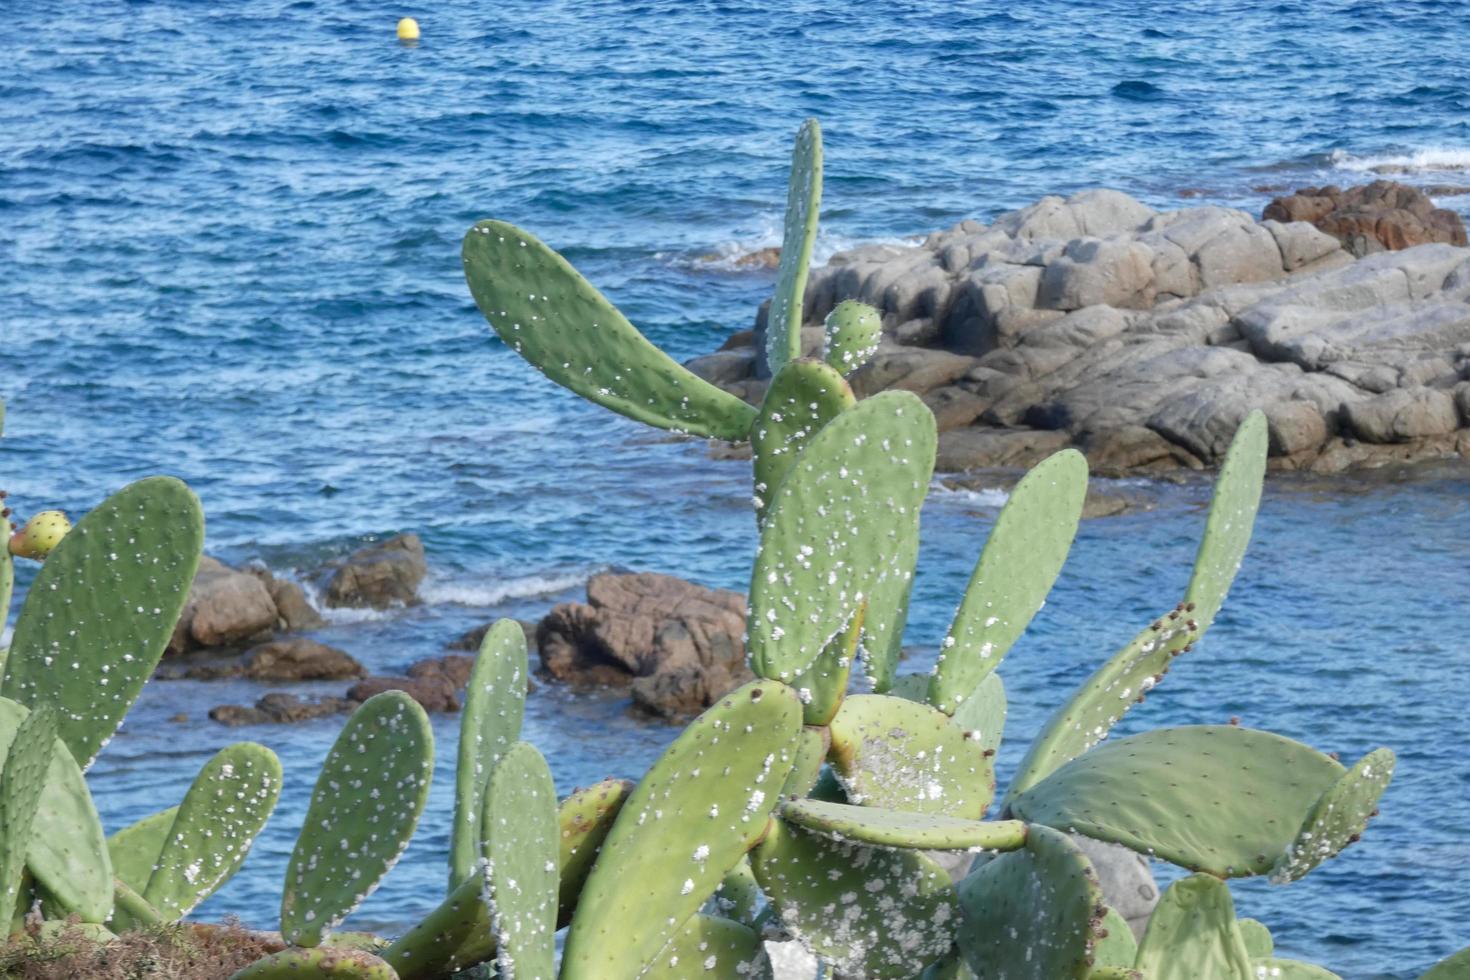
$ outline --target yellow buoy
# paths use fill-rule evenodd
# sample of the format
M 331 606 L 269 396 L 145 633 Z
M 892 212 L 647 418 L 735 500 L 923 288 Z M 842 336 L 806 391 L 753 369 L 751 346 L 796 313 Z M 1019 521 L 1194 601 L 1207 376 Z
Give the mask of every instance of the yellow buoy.
M 420 37 L 420 29 L 416 19 L 409 17 L 405 17 L 400 20 L 397 25 L 397 38 L 402 41 L 417 41 Z

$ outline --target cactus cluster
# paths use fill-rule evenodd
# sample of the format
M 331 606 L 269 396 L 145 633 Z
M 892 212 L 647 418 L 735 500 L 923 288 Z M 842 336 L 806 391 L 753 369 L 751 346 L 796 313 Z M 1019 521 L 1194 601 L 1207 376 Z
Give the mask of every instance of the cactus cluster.
M 550 377 L 588 399 L 655 426 L 752 444 L 759 546 L 750 580 L 748 638 L 755 681 L 727 694 L 681 733 L 637 784 L 613 779 L 558 800 L 547 763 L 521 736 L 528 667 L 524 633 L 508 619 L 488 630 L 477 656 L 460 725 L 446 892 L 436 908 L 392 942 L 336 930 L 390 870 L 420 823 L 433 769 L 433 738 L 420 706 L 392 691 L 359 706 L 326 758 L 285 877 L 280 928 L 289 947 L 242 970 L 234 980 L 318 977 L 430 980 L 458 976 L 578 980 L 771 977 L 765 939 L 796 939 L 837 977 L 1008 980 L 1332 977 L 1319 967 L 1277 959 L 1264 925 L 1236 917 L 1226 879 L 1257 874 L 1292 882 L 1359 837 L 1392 775 L 1393 753 L 1379 748 L 1352 767 L 1287 738 L 1228 725 L 1171 728 L 1110 740 L 1109 731 L 1210 628 L 1244 555 L 1261 494 L 1267 431 L 1259 412 L 1244 420 L 1220 474 L 1189 588 L 1058 707 L 999 798 L 993 761 L 1005 726 L 1006 694 L 996 668 L 1042 606 L 1072 546 L 1086 491 L 1087 463 L 1073 450 L 1048 458 L 1018 484 L 990 533 L 929 675 L 898 675 L 898 660 L 936 444 L 934 416 L 914 395 L 896 391 L 857 401 L 846 377 L 869 357 L 882 333 L 876 310 L 842 303 L 829 319 L 823 359 L 800 358 L 803 289 L 821 198 L 821 130 L 810 121 L 796 139 L 781 267 L 766 333 L 773 378 L 761 406 L 749 406 L 696 378 L 645 339 L 553 250 L 512 225 L 482 221 L 465 236 L 464 269 L 476 302 L 502 339 Z M 178 921 L 237 870 L 280 794 L 280 766 L 267 748 L 246 743 L 221 750 L 178 804 L 105 837 L 82 773 L 115 730 L 160 656 L 195 571 L 204 532 L 197 500 L 174 480 L 135 483 L 91 512 L 48 553 L 20 616 L 0 695 L 0 914 L 78 917 L 98 934 Z M 1167 890 L 1139 942 L 1106 900 L 1076 834 L 1125 847 L 1195 872 Z M 1462 953 L 1425 973 L 1425 980 L 1466 976 Z M 871 693 L 850 693 L 858 663 Z

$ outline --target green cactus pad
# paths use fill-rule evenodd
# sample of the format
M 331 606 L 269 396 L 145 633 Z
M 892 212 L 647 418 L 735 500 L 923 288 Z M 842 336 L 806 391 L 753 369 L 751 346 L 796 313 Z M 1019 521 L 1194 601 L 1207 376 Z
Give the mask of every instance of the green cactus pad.
M 1112 728 L 1167 672 L 1174 658 L 1186 650 L 1198 634 L 1181 607 L 1152 623 L 1094 673 L 1050 718 L 1039 736 L 1031 743 L 1008 790 L 1007 802 L 1106 738 Z
M 1470 976 L 1470 946 L 1453 954 L 1437 963 L 1421 976 L 1419 980 L 1467 980 Z
M 1377 813 L 1378 802 L 1391 780 L 1395 765 L 1394 752 L 1381 747 L 1365 756 L 1327 791 L 1311 810 L 1296 838 L 1271 871 L 1272 882 L 1281 883 L 1297 880 L 1324 861 L 1334 856 L 1362 835 L 1370 818 Z
M 1008 707 L 1004 685 L 999 674 L 992 672 L 962 701 L 952 716 L 954 724 L 965 732 L 987 752 L 993 754 L 997 751 L 1002 740 Z
M 33 820 L 33 828 L 44 828 L 44 832 L 32 833 L 25 854 L 28 869 L 66 914 L 77 914 L 83 922 L 104 923 L 112 912 L 113 880 L 110 860 L 100 820 L 79 766 L 59 735 L 47 769 L 44 788 Z M 7 756 L 29 712 L 24 706 L 0 696 L 0 756 Z
M 548 766 L 538 751 L 530 743 L 518 742 L 508 749 L 491 774 L 487 792 L 482 831 L 486 898 L 492 911 L 493 928 L 497 941 L 497 966 L 501 975 L 526 980 L 555 980 L 555 934 L 557 926 L 558 868 L 558 822 L 556 789 Z
M 561 256 L 531 234 L 501 221 L 480 221 L 465 236 L 462 249 L 464 273 L 475 302 L 502 340 L 550 379 L 587 399 L 631 418 L 657 427 L 732 441 L 743 441 L 755 416 L 755 409 L 691 373 L 646 339 L 626 318 Z
M 638 976 L 640 980 L 686 980 L 695 976 L 715 980 L 770 980 L 772 968 L 759 933 L 746 925 L 717 915 L 697 914 L 685 923 L 671 942 L 662 949 L 650 965 Z
M 934 850 L 1014 850 L 1023 846 L 1026 838 L 1026 825 L 1019 821 L 984 822 L 931 813 L 911 812 L 806 799 L 783 802 L 778 812 L 782 820 L 806 830 L 848 842 L 884 847 Z
M 636 976 L 716 890 L 724 876 L 763 835 L 788 771 L 801 724 L 801 705 L 794 691 L 780 684 L 768 681 L 749 684 L 726 696 L 700 716 L 672 743 L 624 803 L 585 884 L 564 948 L 563 980 L 588 980 Z
M 946 714 L 953 714 L 959 705 L 1000 662 L 1040 609 L 1067 557 L 1079 523 L 1086 494 L 1088 471 L 1085 457 L 1070 448 L 1041 461 L 1015 486 L 993 527 L 975 567 L 958 610 L 943 642 L 927 700 Z
M 1305 962 L 1267 957 L 1252 959 L 1252 976 L 1261 980 L 1342 980 L 1337 975 L 1319 966 Z
M 482 807 L 490 774 L 501 757 L 518 740 L 523 721 L 529 667 L 525 634 L 520 624 L 513 619 L 500 619 L 485 634 L 468 682 L 460 722 L 456 776 L 454 820 L 451 830 L 450 857 L 450 891 L 470 876 L 480 858 L 480 828 L 483 821 Z
M 1256 975 L 1236 922 L 1229 888 L 1223 881 L 1206 874 L 1194 874 L 1173 883 L 1162 895 L 1150 918 L 1145 934 L 1140 944 L 1135 965 L 1151 980 L 1198 980 L 1203 977 L 1219 980 L 1254 980 Z
M 145 888 L 156 866 L 165 841 L 180 807 L 174 806 L 146 817 L 108 837 L 107 844 L 115 877 L 139 893 Z
M 853 665 L 856 658 L 866 603 L 862 603 L 858 608 L 848 626 L 831 639 L 820 655 L 810 665 L 794 674 L 787 683 L 801 693 L 804 704 L 803 717 L 806 726 L 823 727 L 828 726 L 840 708 L 849 687 Z
M 826 346 L 825 361 L 846 377 L 865 364 L 877 350 L 882 336 L 881 317 L 878 310 L 866 304 L 850 299 L 838 303 L 825 320 Z
M 963 919 L 958 935 L 959 948 L 978 980 L 1082 980 L 1088 976 L 1106 910 L 1096 874 L 1077 844 L 1060 832 L 1044 827 L 1031 827 L 1023 849 L 1003 854 L 972 871 L 958 886 Z
M 1233 726 L 1194 726 L 1153 731 L 1105 743 L 1065 765 L 1011 802 L 1010 811 L 1015 817 L 1123 845 L 1141 853 L 1223 878 L 1269 873 L 1286 852 L 1318 800 L 1346 772 L 1340 764 L 1309 747 L 1280 736 Z
M 725 875 L 715 893 L 706 904 L 705 912 L 732 920 L 748 926 L 754 926 L 759 915 L 761 898 L 759 883 L 756 881 L 747 856 Z
M 164 917 L 136 891 L 120 879 L 114 879 L 114 902 L 112 914 L 107 923 L 114 931 L 119 932 L 161 925 L 165 922 Z
M 1136 960 L 1137 942 L 1130 926 L 1120 913 L 1110 907 L 1106 910 L 1101 926 L 1101 935 L 1095 944 L 1093 953 L 1095 977 L 1097 969 L 1110 967 L 1122 969 L 1131 969 Z
M 1274 940 L 1268 928 L 1258 920 L 1250 918 L 1239 918 L 1237 922 L 1237 927 L 1248 954 L 1254 960 L 1270 958 L 1274 955 Z
M 1251 413 L 1237 430 L 1220 471 L 1205 528 L 1184 600 L 1202 636 L 1212 623 L 1226 597 L 1248 546 L 1261 496 L 1268 450 L 1268 427 L 1264 414 L 1257 409 Z
M 800 126 L 793 149 L 782 243 L 776 285 L 767 319 L 766 342 L 767 359 L 772 371 L 801 356 L 801 329 L 804 311 L 804 298 L 813 247 L 818 229 L 822 186 L 823 159 L 821 130 L 817 119 L 809 118 Z
M 479 965 L 495 955 L 496 944 L 490 912 L 485 893 L 487 888 L 483 864 L 463 881 L 431 912 L 390 945 L 381 955 L 402 980 L 427 980 Z
M 886 693 L 894 681 L 903 652 L 903 642 L 920 543 L 916 525 L 913 532 L 892 542 L 893 553 L 889 566 L 890 571 L 872 586 L 865 609 L 861 650 L 865 674 L 876 693 Z
M 0 838 L 0 908 L 6 914 L 16 906 L 26 867 L 26 857 L 51 762 L 51 756 L 57 748 L 57 722 L 54 708 L 40 708 L 29 713 L 18 726 L 0 765 Z
M 205 764 L 181 802 L 142 895 L 166 921 L 182 918 L 223 884 L 236 872 L 274 809 L 280 793 L 282 778 L 280 762 L 273 751 L 255 743 L 244 742 L 225 747 Z
M 171 478 L 156 477 L 138 481 L 113 495 L 81 519 L 49 555 L 37 575 L 18 618 L 0 694 L 29 706 L 50 703 L 58 707 L 60 736 L 85 771 L 111 737 L 159 661 L 182 611 L 202 552 L 204 521 L 198 500 L 184 484 Z
M 909 576 L 895 543 L 917 535 L 919 513 L 932 473 L 937 435 L 933 415 L 918 397 L 906 391 L 889 391 L 866 400 L 833 419 L 807 445 L 774 494 L 761 533 L 761 541 L 752 576 L 748 630 L 752 667 L 759 676 L 788 680 L 811 664 L 838 633 L 847 628 L 866 596 L 889 576 Z
M 290 943 L 313 947 L 375 889 L 408 844 L 427 799 L 433 767 L 433 735 L 424 708 L 402 691 L 388 691 L 368 699 L 351 715 L 324 762 L 300 834 L 287 867 L 281 911 L 282 934 Z
M 587 788 L 575 791 L 561 803 L 558 810 L 560 886 L 558 923 L 563 926 L 569 922 L 599 851 L 621 808 L 634 787 L 630 780 L 608 779 Z
M 753 454 L 754 498 L 758 518 L 762 518 L 777 488 L 805 446 L 833 418 L 856 403 L 856 399 L 849 385 L 837 371 L 818 360 L 799 359 L 783 365 L 772 379 L 749 433 Z
M 828 759 L 853 802 L 867 806 L 980 820 L 993 798 L 995 783 L 992 759 L 978 741 L 967 736 L 947 715 L 928 705 L 886 695 L 859 695 L 847 698 L 831 724 L 831 748 Z
M 800 797 L 808 795 L 820 778 L 829 746 L 828 733 L 825 727 L 807 727 L 802 730 L 795 747 L 793 766 L 781 791 L 783 797 Z
M 318 949 L 287 949 L 261 959 L 232 975 L 229 980 L 400 980 L 399 976 L 387 962 L 368 952 L 354 949 L 322 948 Z
M 1130 967 L 1116 966 L 1104 966 L 1095 969 L 1087 975 L 1087 980 L 1148 980 L 1144 973 Z
M 811 951 L 831 963 L 837 973 L 876 980 L 910 977 L 952 948 L 954 924 L 959 914 L 949 873 L 918 851 L 879 849 L 844 843 L 777 821 L 752 855 L 752 869 L 785 927 Z

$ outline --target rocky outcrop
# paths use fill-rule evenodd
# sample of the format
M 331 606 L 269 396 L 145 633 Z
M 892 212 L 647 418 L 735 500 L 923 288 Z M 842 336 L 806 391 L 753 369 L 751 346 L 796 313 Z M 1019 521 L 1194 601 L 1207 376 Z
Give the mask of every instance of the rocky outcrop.
M 1217 465 L 1238 423 L 1256 407 L 1268 415 L 1273 467 L 1324 472 L 1470 453 L 1470 397 L 1461 386 L 1470 380 L 1470 249 L 1436 242 L 1355 258 L 1335 236 L 1305 221 L 1254 220 L 1246 212 L 1212 206 L 1159 213 L 1116 191 L 1088 191 L 1066 199 L 1051 197 L 985 225 L 968 220 L 912 246 L 866 245 L 838 255 L 811 275 L 805 297 L 803 347 L 816 351 L 823 317 L 842 299 L 859 299 L 881 309 L 885 336 L 874 358 L 850 379 L 860 398 L 894 386 L 921 394 L 940 425 L 939 468 L 1027 467 L 1067 445 L 1081 448 L 1102 474 Z M 764 393 L 763 308 L 752 331 L 688 366 L 752 402 Z
M 1307 222 L 1335 237 L 1356 256 L 1432 243 L 1467 246 L 1466 228 L 1457 212 L 1437 207 L 1421 189 L 1393 181 L 1379 180 L 1366 185 L 1344 189 L 1334 186 L 1301 188 L 1289 196 L 1274 198 L 1264 210 L 1263 217 L 1281 222 Z
M 212 709 L 209 713 L 211 720 L 231 726 L 266 724 L 296 723 L 348 712 L 356 708 L 358 702 L 340 698 L 324 698 L 317 700 L 306 700 L 295 694 L 283 692 L 272 692 L 259 699 L 254 706 L 224 705 Z
M 636 705 L 661 717 L 680 717 L 698 713 L 751 676 L 745 664 L 743 640 L 746 612 L 745 597 L 733 591 L 708 589 L 666 574 L 609 572 L 594 576 L 587 585 L 587 603 L 567 603 L 554 607 L 537 627 L 540 673 L 545 678 L 581 686 L 628 686 Z
M 348 690 L 347 698 L 354 702 L 361 702 L 383 692 L 393 690 L 405 692 L 429 712 L 457 712 L 461 705 L 458 689 L 451 680 L 441 674 L 431 674 L 419 677 L 395 677 L 377 676 L 366 678 Z
M 361 664 L 344 651 L 307 638 L 297 637 L 270 642 L 253 648 L 240 658 L 189 665 L 172 665 L 161 673 L 163 680 L 180 678 L 201 680 L 236 678 L 260 681 L 294 681 L 341 680 L 365 677 L 368 673 Z
M 410 605 L 418 602 L 417 591 L 428 571 L 423 544 L 415 533 L 399 535 L 355 551 L 333 567 L 324 590 L 324 598 L 327 606 L 384 609 L 394 605 Z
M 210 556 L 203 556 L 190 592 L 167 649 L 167 655 L 174 656 L 202 649 L 230 648 L 235 649 L 279 635 L 318 628 L 324 621 L 307 599 L 300 585 L 274 576 L 268 569 L 258 565 L 235 569 Z

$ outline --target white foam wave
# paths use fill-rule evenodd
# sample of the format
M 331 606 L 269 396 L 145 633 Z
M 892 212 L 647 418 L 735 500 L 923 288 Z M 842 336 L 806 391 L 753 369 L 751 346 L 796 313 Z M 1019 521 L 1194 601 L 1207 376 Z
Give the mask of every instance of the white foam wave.
M 1470 148 L 1444 147 L 1427 147 L 1409 153 L 1356 156 L 1341 150 L 1335 150 L 1331 155 L 1331 163 L 1335 168 L 1353 172 L 1398 173 L 1405 174 L 1443 172 L 1462 172 L 1470 170 Z
M 586 583 L 592 575 L 605 569 L 594 568 L 555 574 L 536 574 L 492 581 L 474 580 L 428 580 L 420 587 L 420 598 L 429 605 L 451 604 L 469 606 L 494 606 L 512 599 L 529 598 L 560 593 Z
M 996 488 L 983 488 L 977 489 L 949 486 L 935 481 L 930 488 L 932 497 L 954 501 L 959 503 L 993 509 L 1002 507 L 1008 500 L 1010 495 L 1008 491 Z
M 782 226 L 778 215 L 762 215 L 759 229 L 749 234 L 721 242 L 705 252 L 658 253 L 657 258 L 681 267 L 736 272 L 756 271 L 770 266 L 753 258 L 763 251 L 780 247 L 782 240 Z M 817 268 L 825 264 L 837 253 L 851 249 L 861 244 L 884 244 L 910 248 L 921 243 L 923 238 L 884 237 L 873 239 L 858 239 L 819 229 L 813 248 L 812 265 Z

